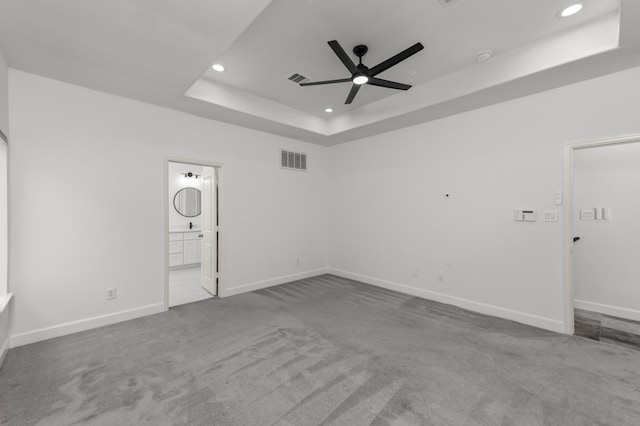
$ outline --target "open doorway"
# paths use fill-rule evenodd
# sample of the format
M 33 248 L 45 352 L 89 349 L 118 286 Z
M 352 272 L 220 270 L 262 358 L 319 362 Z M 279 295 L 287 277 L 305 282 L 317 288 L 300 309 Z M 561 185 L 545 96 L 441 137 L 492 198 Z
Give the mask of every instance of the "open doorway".
M 565 218 L 571 229 L 570 242 L 570 313 L 573 318 L 573 334 L 579 336 L 640 350 L 640 288 L 637 284 L 640 274 L 640 264 L 636 261 L 640 255 L 640 241 L 634 237 L 640 233 L 640 223 L 636 220 L 640 213 L 640 155 L 640 137 L 633 136 L 617 139 L 570 146 L 570 191 L 566 192 L 570 199 L 570 209 Z
M 166 214 L 165 229 L 167 245 L 166 250 L 165 309 L 210 298 L 218 295 L 219 275 L 219 253 L 218 240 L 219 220 L 218 165 L 194 161 L 168 159 L 166 167 Z

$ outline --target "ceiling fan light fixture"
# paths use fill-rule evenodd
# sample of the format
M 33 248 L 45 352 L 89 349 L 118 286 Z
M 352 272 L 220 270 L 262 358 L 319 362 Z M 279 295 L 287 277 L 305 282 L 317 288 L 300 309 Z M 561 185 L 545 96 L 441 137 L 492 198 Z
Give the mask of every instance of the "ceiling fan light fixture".
M 565 8 L 559 12 L 558 16 L 561 18 L 566 18 L 574 15 L 580 12 L 583 8 L 583 4 L 579 3 L 575 3 Z
M 354 77 L 352 81 L 353 81 L 354 84 L 361 85 L 365 84 L 369 81 L 369 77 L 361 74 Z
M 222 72 L 225 71 L 225 67 L 222 65 L 217 63 L 212 66 L 212 69 L 218 72 Z

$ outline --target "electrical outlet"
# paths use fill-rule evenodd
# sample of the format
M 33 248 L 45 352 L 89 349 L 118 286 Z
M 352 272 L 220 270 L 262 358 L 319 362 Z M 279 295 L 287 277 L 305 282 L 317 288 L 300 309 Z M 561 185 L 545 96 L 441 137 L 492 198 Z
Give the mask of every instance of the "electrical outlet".
M 411 276 L 414 278 L 418 278 L 419 276 L 419 268 L 414 266 L 414 267 L 411 268 Z
M 438 274 L 438 283 L 439 283 L 443 284 L 444 282 L 444 274 Z
M 105 291 L 107 291 L 107 300 L 112 300 L 117 298 L 117 293 L 116 288 L 109 288 Z
M 300 260 L 298 257 L 296 260 L 296 266 L 300 266 Z

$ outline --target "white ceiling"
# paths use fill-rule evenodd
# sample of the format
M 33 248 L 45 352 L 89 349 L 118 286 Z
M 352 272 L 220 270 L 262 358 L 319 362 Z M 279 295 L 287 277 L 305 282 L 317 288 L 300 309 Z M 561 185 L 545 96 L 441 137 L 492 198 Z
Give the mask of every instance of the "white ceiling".
M 430 120 L 640 65 L 640 2 L 636 0 L 582 0 L 584 11 L 572 18 L 558 19 L 556 13 L 571 0 L 457 0 L 445 9 L 438 0 L 224 0 L 113 0 L 106 2 L 31 0 L 3 0 L 0 4 L 0 49 L 12 68 L 255 129 L 324 145 L 343 142 Z M 383 73 L 379 77 L 414 85 L 406 92 L 365 85 L 350 106 L 343 105 L 351 83 L 303 88 L 285 79 L 294 71 L 317 81 L 351 76 L 325 42 L 336 38 L 349 54 L 356 43 L 369 45 L 369 52 L 362 61 L 370 67 L 419 41 L 426 49 Z M 495 52 L 491 60 L 478 65 L 474 57 L 484 49 Z M 209 69 L 214 62 L 224 63 L 228 71 L 219 74 Z M 336 110 L 331 115 L 322 112 L 328 105 Z
M 618 0 L 599 0 L 571 19 L 556 19 L 559 6 L 558 0 L 494 0 L 490 2 L 464 0 L 445 8 L 436 0 L 365 0 L 325 0 L 319 1 L 275 0 L 216 61 L 226 66 L 228 71 L 223 73 L 207 73 L 211 79 L 321 117 L 325 116 L 324 110 L 328 105 L 335 109 L 335 115 L 401 92 L 373 86 L 363 86 L 352 105 L 344 105 L 351 83 L 302 88 L 286 79 L 295 72 L 315 80 L 326 80 L 352 77 L 327 44 L 329 40 L 338 40 L 356 64 L 358 60 L 351 50 L 358 44 L 368 45 L 369 51 L 363 60 L 370 68 L 419 41 L 425 46 L 425 50 L 381 74 L 381 78 L 413 85 L 418 85 L 475 64 L 477 53 L 489 50 L 496 56 L 507 53 L 544 38 L 618 11 Z

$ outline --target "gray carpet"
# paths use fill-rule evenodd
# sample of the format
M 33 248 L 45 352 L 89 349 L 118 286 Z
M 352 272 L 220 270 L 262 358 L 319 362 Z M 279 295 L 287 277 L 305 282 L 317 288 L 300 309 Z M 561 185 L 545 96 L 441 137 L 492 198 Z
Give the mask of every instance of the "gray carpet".
M 140 425 L 319 425 L 640 425 L 640 352 L 577 337 L 565 336 L 327 275 L 221 300 L 211 299 L 175 308 L 169 312 L 13 349 L 0 373 L 0 425 Z

